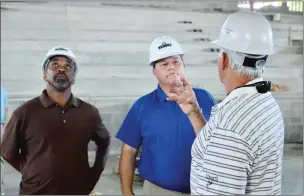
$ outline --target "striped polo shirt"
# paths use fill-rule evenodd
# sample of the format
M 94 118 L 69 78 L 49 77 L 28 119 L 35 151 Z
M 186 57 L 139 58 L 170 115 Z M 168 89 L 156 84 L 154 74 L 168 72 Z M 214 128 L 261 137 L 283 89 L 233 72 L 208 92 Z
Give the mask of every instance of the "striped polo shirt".
M 203 127 L 193 144 L 192 149 L 191 178 L 191 193 L 195 195 L 229 194 L 268 195 L 281 194 L 281 176 L 284 140 L 284 125 L 283 120 L 279 106 L 270 92 L 262 94 L 257 92 L 256 87 L 243 87 L 234 90 L 220 103 L 213 107 L 210 119 L 207 124 Z M 259 82 L 262 79 L 256 79 L 249 83 Z

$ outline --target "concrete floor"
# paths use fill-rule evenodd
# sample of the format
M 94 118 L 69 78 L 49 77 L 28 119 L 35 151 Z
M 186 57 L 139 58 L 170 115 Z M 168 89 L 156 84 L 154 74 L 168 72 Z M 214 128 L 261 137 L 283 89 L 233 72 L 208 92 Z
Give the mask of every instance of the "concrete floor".
M 282 195 L 303 195 L 303 145 L 289 144 L 285 146 L 283 170 L 283 182 Z M 117 168 L 118 162 L 117 155 L 111 155 L 108 160 L 106 168 L 94 190 L 103 194 L 104 195 L 121 195 L 120 190 L 120 184 L 119 177 L 113 173 L 113 168 Z M 16 172 L 13 168 L 6 164 L 4 174 L 5 189 L 7 195 L 13 195 L 18 194 L 19 184 L 21 178 L 20 174 Z M 140 195 L 142 192 L 142 187 L 138 184 L 134 184 L 134 190 L 135 194 Z M 90 160 L 94 159 L 94 157 L 90 156 Z

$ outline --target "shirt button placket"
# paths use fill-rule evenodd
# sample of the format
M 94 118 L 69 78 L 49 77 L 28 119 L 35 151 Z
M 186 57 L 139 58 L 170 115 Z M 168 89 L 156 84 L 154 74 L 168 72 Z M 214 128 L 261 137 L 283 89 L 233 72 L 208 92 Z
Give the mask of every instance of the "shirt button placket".
M 64 118 L 63 121 L 64 125 L 66 122 L 66 120 Z M 62 110 L 61 113 L 64 114 L 65 112 L 66 111 Z

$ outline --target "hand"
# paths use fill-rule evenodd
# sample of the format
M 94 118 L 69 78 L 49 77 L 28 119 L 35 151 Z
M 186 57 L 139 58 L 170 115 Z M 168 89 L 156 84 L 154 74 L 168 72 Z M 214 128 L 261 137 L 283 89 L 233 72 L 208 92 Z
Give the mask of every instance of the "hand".
M 181 109 L 186 115 L 191 116 L 192 114 L 196 114 L 201 112 L 200 111 L 195 94 L 191 86 L 184 77 L 181 77 L 181 83 L 175 87 L 169 89 L 169 94 L 167 98 L 167 101 L 174 101 L 178 103 Z

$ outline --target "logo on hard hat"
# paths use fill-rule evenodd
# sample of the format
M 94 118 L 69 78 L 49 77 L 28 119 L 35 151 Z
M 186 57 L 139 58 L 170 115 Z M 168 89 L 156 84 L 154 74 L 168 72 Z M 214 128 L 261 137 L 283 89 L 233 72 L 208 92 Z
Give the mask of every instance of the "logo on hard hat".
M 223 30 L 224 30 L 226 34 L 229 34 L 234 31 L 228 28 L 223 28 Z
M 60 47 L 61 48 L 56 48 L 55 51 L 61 50 L 62 51 L 69 51 L 67 49 Z
M 262 59 L 257 61 L 256 60 L 255 66 L 257 69 L 262 68 L 266 63 L 266 61 Z
M 172 46 L 171 43 L 169 43 L 163 42 L 158 48 L 159 50 L 166 47 Z

